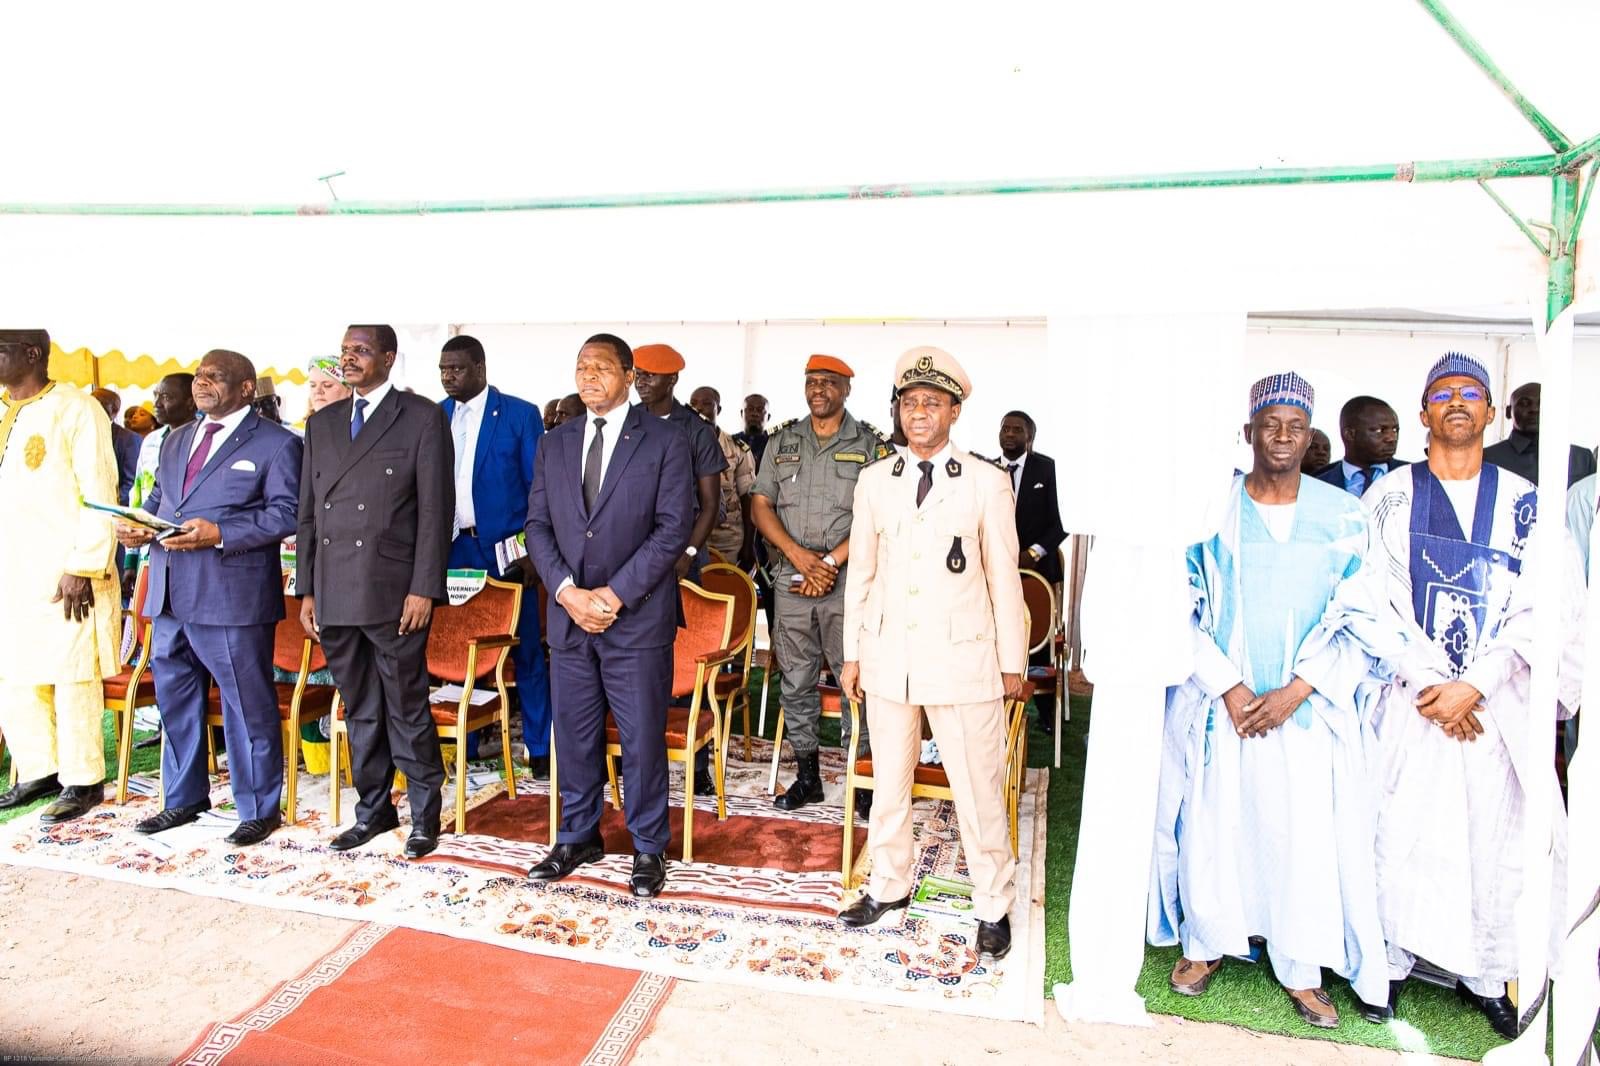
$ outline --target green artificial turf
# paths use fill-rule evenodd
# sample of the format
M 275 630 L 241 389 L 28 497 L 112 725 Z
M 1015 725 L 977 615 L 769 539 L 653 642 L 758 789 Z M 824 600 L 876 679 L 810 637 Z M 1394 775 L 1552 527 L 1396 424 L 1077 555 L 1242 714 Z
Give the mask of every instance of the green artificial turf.
M 113 715 L 106 711 L 103 721 L 103 738 L 107 775 L 106 796 L 108 803 L 115 800 L 116 757 L 116 739 L 113 727 Z M 135 749 L 131 762 L 131 774 L 156 772 L 159 767 L 159 748 Z M 24 807 L 0 810 L 0 825 L 24 814 L 46 805 L 55 797 L 44 797 Z M 9 746 L 0 762 L 0 790 L 8 786 L 11 764 L 11 756 Z M 151 734 L 136 730 L 135 741 Z
M 1137 988 L 1149 1011 L 1200 1021 L 1225 1023 L 1263 1032 L 1477 1060 L 1489 1049 L 1503 1043 L 1480 1014 L 1460 1003 L 1452 992 L 1413 979 L 1402 992 L 1398 1019 L 1385 1026 L 1372 1025 L 1360 1017 L 1354 995 L 1344 981 L 1328 973 L 1326 989 L 1340 1011 L 1341 1025 L 1335 1030 L 1318 1030 L 1302 1022 L 1264 959 L 1259 965 L 1228 959 L 1203 997 L 1183 997 L 1169 990 L 1168 977 L 1178 957 L 1179 948 L 1148 948 Z M 1087 698 L 1072 699 L 1072 718 L 1064 735 L 1062 768 L 1054 772 L 1049 790 L 1046 859 L 1046 996 L 1054 984 L 1071 980 L 1067 935 L 1069 900 L 1080 820 L 1090 706 Z M 1044 766 L 1053 761 L 1053 743 L 1035 727 L 1030 734 L 1029 765 Z

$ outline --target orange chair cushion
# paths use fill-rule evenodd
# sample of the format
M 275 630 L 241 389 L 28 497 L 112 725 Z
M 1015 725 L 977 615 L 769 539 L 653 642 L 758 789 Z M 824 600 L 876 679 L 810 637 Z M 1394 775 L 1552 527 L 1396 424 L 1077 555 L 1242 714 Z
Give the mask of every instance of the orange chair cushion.
M 942 765 L 918 763 L 914 770 L 914 784 L 949 788 L 949 781 Z M 873 776 L 873 763 L 870 757 L 858 759 L 855 772 L 859 776 Z
M 430 710 L 436 726 L 454 727 L 457 723 L 459 705 L 455 703 L 444 704 L 440 703 L 430 703 Z M 500 698 L 497 693 L 490 701 L 470 707 L 468 714 L 469 725 L 474 721 L 490 715 L 498 717 L 500 709 Z
M 334 686 L 307 685 L 301 699 L 301 718 L 308 721 L 318 718 L 327 713 L 331 708 L 335 691 Z M 291 713 L 295 684 L 276 683 L 274 687 L 282 720 L 287 721 Z M 207 692 L 207 715 L 220 720 L 223 710 L 220 692 L 214 686 Z
M 689 709 L 685 708 L 668 708 L 665 734 L 666 746 L 670 749 L 683 749 L 687 747 Z M 713 717 L 708 708 L 702 707 L 697 724 L 697 740 L 703 740 L 713 735 Z M 608 713 L 607 722 L 607 743 L 617 745 L 621 743 L 620 733 L 613 718 Z
M 719 699 L 724 699 L 744 688 L 746 684 L 746 679 L 743 673 L 720 673 L 715 675 L 714 684 L 714 692 Z
M 128 684 L 131 677 L 131 670 L 125 670 L 117 675 L 103 679 L 104 697 L 107 701 L 125 701 L 128 697 Z M 136 692 L 136 702 L 153 702 L 155 698 L 155 685 L 152 671 L 147 669 L 141 677 Z

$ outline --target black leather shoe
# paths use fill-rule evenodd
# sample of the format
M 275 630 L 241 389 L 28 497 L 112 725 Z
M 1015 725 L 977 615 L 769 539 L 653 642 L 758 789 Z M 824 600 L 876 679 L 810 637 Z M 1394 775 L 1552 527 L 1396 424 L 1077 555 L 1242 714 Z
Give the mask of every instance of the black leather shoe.
M 61 790 L 59 797 L 42 811 L 39 819 L 41 824 L 57 824 L 79 818 L 104 801 L 104 792 L 103 783 L 90 786 L 67 786 Z
M 848 927 L 861 927 L 873 924 L 889 912 L 907 907 L 911 898 L 908 896 L 895 901 L 879 902 L 869 894 L 863 894 L 856 902 L 839 914 L 840 921 Z
M 570 875 L 581 865 L 598 861 L 605 856 L 603 843 L 598 837 L 585 842 L 556 844 L 542 861 L 530 868 L 527 875 L 530 880 L 543 882 L 558 881 Z
M 873 801 L 873 789 L 857 789 L 855 794 L 854 807 L 855 821 L 860 824 L 869 824 Z
M 195 805 L 166 808 L 153 816 L 142 820 L 134 827 L 136 832 L 148 835 L 166 831 L 196 821 L 200 814 L 210 809 L 209 803 Z
M 634 896 L 640 898 L 652 898 L 658 896 L 664 887 L 666 876 L 666 863 L 664 855 L 651 853 L 636 853 L 633 863 L 630 884 Z
M 419 859 L 433 852 L 438 846 L 438 829 L 434 827 L 414 825 L 405 845 L 405 855 L 412 859 Z
M 1009 916 L 1005 915 L 996 922 L 980 921 L 977 925 L 976 950 L 979 955 L 991 955 L 996 962 L 1004 958 L 1011 948 L 1012 940 Z
M 1388 1000 L 1384 1005 L 1372 1005 L 1358 999 L 1359 1012 L 1365 1021 L 1374 1024 L 1384 1024 L 1396 1017 L 1399 995 L 1404 984 L 1403 980 L 1390 980 Z
M 548 780 L 550 775 L 550 758 L 547 754 L 540 756 L 529 756 L 528 764 L 532 777 L 537 780 Z
M 282 823 L 281 815 L 275 814 L 269 817 L 241 821 L 237 828 L 224 838 L 226 843 L 235 846 L 250 846 L 261 842 L 268 838 Z
M 717 794 L 714 776 L 708 771 L 702 775 L 697 768 L 694 795 L 704 797 L 713 797 Z
M 381 834 L 399 827 L 398 814 L 391 810 L 386 815 L 369 822 L 358 821 L 354 826 L 335 837 L 328 845 L 334 850 L 343 851 L 350 850 L 365 844 Z
M 1457 993 L 1462 1001 L 1474 1007 L 1482 1013 L 1496 1033 L 1507 1040 L 1514 1040 L 1519 1034 L 1520 1030 L 1517 1012 L 1508 995 L 1503 994 L 1499 997 L 1492 999 L 1475 994 L 1459 981 L 1456 986 Z
M 1039 712 L 1037 718 L 1038 727 L 1044 735 L 1053 735 L 1055 724 L 1055 710 L 1053 702 L 1049 706 L 1048 712 L 1042 708 Z
M 8 809 L 25 805 L 45 796 L 54 794 L 62 790 L 56 774 L 51 774 L 32 781 L 20 782 L 0 796 L 0 809 Z

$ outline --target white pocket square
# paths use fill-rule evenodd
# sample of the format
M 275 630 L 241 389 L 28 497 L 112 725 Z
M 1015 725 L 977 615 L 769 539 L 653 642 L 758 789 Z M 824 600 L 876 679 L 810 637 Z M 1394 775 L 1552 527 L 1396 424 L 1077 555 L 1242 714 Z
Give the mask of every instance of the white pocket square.
M 257 466 L 251 461 L 246 459 L 242 459 L 233 463 L 230 469 L 242 471 L 255 471 Z
M 1041 489 L 1044 487 L 1043 483 L 1035 483 L 1032 487 L 1035 489 Z

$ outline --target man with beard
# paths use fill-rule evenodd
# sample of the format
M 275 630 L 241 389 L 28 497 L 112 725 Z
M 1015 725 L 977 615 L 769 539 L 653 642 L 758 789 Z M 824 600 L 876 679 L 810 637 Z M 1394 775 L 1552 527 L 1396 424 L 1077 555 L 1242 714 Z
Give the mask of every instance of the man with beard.
M 1431 432 L 1428 459 L 1381 479 L 1362 499 L 1371 514 L 1390 601 L 1409 637 L 1374 715 L 1380 788 L 1376 851 L 1380 914 L 1388 947 L 1392 1007 L 1418 956 L 1458 977 L 1457 992 L 1507 1040 L 1518 1035 L 1519 1021 L 1506 989 L 1519 970 L 1515 906 L 1522 887 L 1526 804 L 1533 789 L 1558 790 L 1549 743 L 1528 745 L 1528 715 L 1551 712 L 1529 704 L 1535 576 L 1538 565 L 1562 565 L 1568 597 L 1540 608 L 1559 612 L 1558 631 L 1582 639 L 1580 594 L 1584 587 L 1575 552 L 1563 537 L 1554 555 L 1527 552 L 1537 517 L 1537 494 L 1532 483 L 1487 461 L 1482 436 L 1495 415 L 1487 370 L 1477 359 L 1451 351 L 1434 363 L 1422 391 L 1420 421 Z M 1564 669 L 1557 696 L 1569 708 L 1576 706 L 1581 670 Z M 1565 852 L 1560 796 L 1553 796 L 1557 858 Z M 1561 523 L 1559 505 L 1549 519 Z

